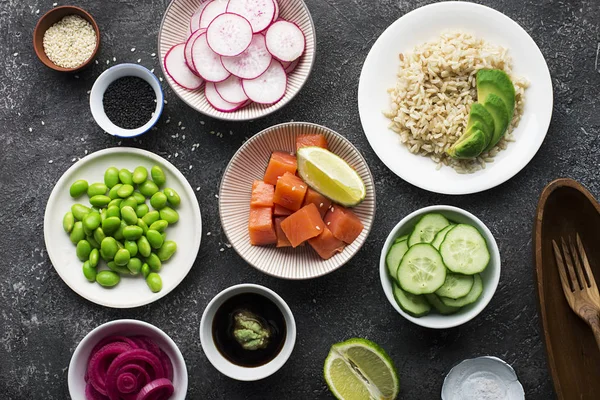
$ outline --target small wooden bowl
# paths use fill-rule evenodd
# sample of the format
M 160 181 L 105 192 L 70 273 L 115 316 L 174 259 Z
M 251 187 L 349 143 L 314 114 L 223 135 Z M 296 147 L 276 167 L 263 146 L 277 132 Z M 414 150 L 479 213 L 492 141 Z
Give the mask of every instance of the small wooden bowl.
M 33 43 L 35 52 L 40 61 L 48 67 L 59 72 L 74 72 L 79 71 L 88 66 L 94 59 L 100 47 L 100 32 L 97 24 L 93 17 L 87 12 L 79 7 L 71 6 L 61 6 L 52 9 L 45 13 L 39 20 L 35 28 L 33 36 Z M 90 58 L 82 64 L 74 68 L 64 68 L 55 64 L 49 59 L 44 50 L 43 43 L 43 37 L 48 28 L 66 16 L 74 14 L 80 16 L 91 24 L 96 34 L 96 46 Z

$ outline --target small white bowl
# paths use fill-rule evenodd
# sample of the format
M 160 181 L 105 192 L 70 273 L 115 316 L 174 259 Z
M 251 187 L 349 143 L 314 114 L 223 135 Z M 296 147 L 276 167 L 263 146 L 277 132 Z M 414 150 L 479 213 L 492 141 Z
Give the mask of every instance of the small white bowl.
M 144 335 L 152 339 L 170 358 L 173 366 L 173 385 L 175 390 L 170 400 L 185 400 L 188 384 L 188 373 L 184 358 L 176 344 L 167 334 L 160 329 L 146 322 L 128 319 L 121 319 L 108 322 L 97 327 L 88 333 L 77 346 L 70 361 L 68 373 L 68 380 L 69 394 L 73 400 L 85 400 L 85 390 L 86 384 L 84 377 L 91 351 L 98 342 L 108 336 L 117 335 L 129 336 Z
M 200 326 L 200 339 L 203 350 L 208 359 L 217 370 L 228 377 L 241 381 L 255 381 L 268 377 L 277 371 L 286 363 L 294 348 L 296 337 L 296 324 L 291 310 L 283 299 L 273 291 L 263 286 L 252 284 L 240 284 L 228 288 L 216 295 L 208 304 L 202 316 Z M 212 334 L 212 327 L 213 319 L 217 310 L 225 301 L 234 296 L 243 293 L 254 293 L 262 295 L 275 303 L 281 311 L 285 319 L 286 325 L 286 337 L 283 347 L 277 356 L 266 364 L 256 367 L 243 367 L 232 363 L 223 356 L 216 347 Z
M 164 97 L 161 85 L 156 76 L 143 66 L 135 64 L 126 63 L 114 66 L 105 71 L 98 77 L 93 86 L 90 95 L 90 106 L 92 114 L 97 124 L 106 132 L 111 135 L 127 138 L 135 137 L 145 133 L 151 129 L 156 123 L 160 117 L 164 106 Z M 135 129 L 128 129 L 122 128 L 112 123 L 105 113 L 103 105 L 103 97 L 106 90 L 109 85 L 116 80 L 126 76 L 138 77 L 145 80 L 154 90 L 156 97 L 156 108 L 151 118 L 147 123 L 140 127 Z
M 501 262 L 499 250 L 495 239 L 490 231 L 484 223 L 472 214 L 462 209 L 456 207 L 443 205 L 436 205 L 423 208 L 413 212 L 401 220 L 391 231 L 383 247 L 380 259 L 380 278 L 383 289 L 388 300 L 400 315 L 414 323 L 427 328 L 440 329 L 452 328 L 463 324 L 474 318 L 485 308 L 492 298 L 497 288 L 500 276 Z M 490 254 L 490 261 L 486 269 L 480 274 L 483 282 L 483 292 L 479 299 L 474 303 L 461 308 L 457 313 L 449 315 L 442 315 L 432 310 L 431 314 L 421 317 L 413 317 L 401 309 L 395 300 L 392 287 L 392 280 L 388 273 L 385 260 L 389 249 L 397 237 L 410 233 L 420 218 L 427 213 L 440 213 L 450 220 L 455 222 L 469 224 L 475 227 L 483 236 L 487 243 Z

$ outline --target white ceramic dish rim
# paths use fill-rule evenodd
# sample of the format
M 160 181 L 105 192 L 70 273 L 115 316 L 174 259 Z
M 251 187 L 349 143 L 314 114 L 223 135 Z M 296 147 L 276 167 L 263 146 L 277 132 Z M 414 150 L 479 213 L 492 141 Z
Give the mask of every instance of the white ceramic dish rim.
M 161 116 L 164 105 L 164 96 L 161 85 L 156 76 L 146 68 L 137 64 L 126 63 L 116 65 L 106 70 L 96 79 L 90 93 L 90 108 L 94 119 L 99 126 L 107 133 L 111 135 L 126 138 L 133 138 L 148 132 L 156 123 Z M 116 80 L 125 76 L 133 76 L 141 78 L 150 84 L 154 91 L 156 96 L 156 107 L 153 115 L 149 121 L 141 127 L 134 129 L 128 129 L 122 128 L 112 123 L 106 115 L 103 105 L 103 96 L 108 86 Z
M 527 32 L 517 23 L 509 17 L 490 7 L 468 2 L 449 1 L 426 5 L 411 11 L 394 22 L 380 35 L 368 54 L 363 66 L 359 83 L 358 96 L 359 112 L 362 126 L 369 143 L 381 161 L 393 172 L 407 182 L 417 187 L 436 193 L 454 195 L 477 193 L 493 188 L 509 180 L 521 171 L 533 158 L 543 143 L 551 121 L 553 106 L 553 93 L 551 76 L 546 62 L 538 46 Z M 365 110 L 367 102 L 372 103 L 370 91 L 366 96 L 368 90 L 366 80 L 368 65 L 372 64 L 379 45 L 389 36 L 392 36 L 403 24 L 411 22 L 416 19 L 424 20 L 430 12 L 444 13 L 450 7 L 455 8 L 460 7 L 473 13 L 489 15 L 500 21 L 519 35 L 519 40 L 524 40 L 532 50 L 531 57 L 542 72 L 535 76 L 523 76 L 538 83 L 543 96 L 533 99 L 526 90 L 526 101 L 524 114 L 516 131 L 522 133 L 527 130 L 526 119 L 530 116 L 531 124 L 541 133 L 526 144 L 528 148 L 502 166 L 508 167 L 496 175 L 490 175 L 489 168 L 462 177 L 479 178 L 477 174 L 484 174 L 488 170 L 487 176 L 478 180 L 476 185 L 466 187 L 459 182 L 452 185 L 440 185 L 411 172 L 426 164 L 428 168 L 435 169 L 435 164 L 427 158 L 411 154 L 398 140 L 398 157 L 412 156 L 424 159 L 411 162 L 415 168 L 397 164 L 389 154 L 385 154 L 383 148 L 388 144 L 388 140 L 375 140 L 376 135 L 367 133 L 375 130 L 375 124 L 378 131 L 385 130 L 391 132 L 387 127 L 389 120 L 385 119 L 385 125 L 379 126 L 379 122 L 370 122 L 374 117 Z M 544 113 L 529 114 L 527 108 L 532 105 L 532 100 L 544 102 Z M 516 143 L 511 143 L 507 149 L 499 154 L 514 152 L 511 148 Z M 525 139 L 521 134 L 517 139 L 516 144 Z M 377 118 L 383 115 L 380 109 Z M 448 27 L 440 27 L 440 32 Z M 445 166 L 441 169 L 452 169 Z M 378 141 L 386 142 L 378 145 Z M 439 174 L 444 171 L 434 171 Z
M 215 296 L 207 305 L 202 316 L 199 330 L 201 345 L 206 356 L 214 367 L 224 375 L 239 381 L 254 381 L 266 378 L 279 370 L 288 360 L 293 350 L 296 339 L 296 326 L 292 311 L 284 300 L 274 291 L 266 287 L 255 284 L 238 284 L 225 289 Z M 212 336 L 212 321 L 217 310 L 225 301 L 234 296 L 242 293 L 256 293 L 265 296 L 275 303 L 283 313 L 286 323 L 286 339 L 283 347 L 277 356 L 267 364 L 255 368 L 242 367 L 232 363 L 223 357 L 215 345 Z
M 95 152 L 90 154 L 78 161 L 65 171 L 55 185 L 49 197 L 44 214 L 44 238 L 46 250 L 54 268 L 63 281 L 68 286 L 76 293 L 82 297 L 92 302 L 106 307 L 117 308 L 133 308 L 143 306 L 156 301 L 167 295 L 179 285 L 187 275 L 193 266 L 192 262 L 186 273 L 182 276 L 180 281 L 169 290 L 163 288 L 161 292 L 153 294 L 153 298 L 149 301 L 136 302 L 129 304 L 111 304 L 90 299 L 86 292 L 75 285 L 71 285 L 61 272 L 61 269 L 55 267 L 54 260 L 58 259 L 54 255 L 54 250 L 49 244 L 49 237 L 54 233 L 50 231 L 51 228 L 49 210 L 57 191 L 62 186 L 67 178 L 84 163 L 91 161 L 95 158 L 116 153 L 137 154 L 168 166 L 170 172 L 175 175 L 185 189 L 187 196 L 197 201 L 192 205 L 194 217 L 200 224 L 196 227 L 199 231 L 197 235 L 197 240 L 194 245 L 195 249 L 194 260 L 196 259 L 200 247 L 202 235 L 202 220 L 199 205 L 195 193 L 187 180 L 179 170 L 175 166 L 165 159 L 153 153 L 143 149 L 124 147 L 114 147 Z
M 103 334 L 104 331 L 116 326 L 129 324 L 138 326 L 142 330 L 148 330 L 159 337 L 168 344 L 170 353 L 174 354 L 176 359 L 171 361 L 174 367 L 174 372 L 180 372 L 181 382 L 177 382 L 177 391 L 183 393 L 183 396 L 174 397 L 172 400 L 181 400 L 185 399 L 188 385 L 188 374 L 185 360 L 180 350 L 175 342 L 163 331 L 159 328 L 147 322 L 138 320 L 128 319 L 120 319 L 107 322 L 98 326 L 86 334 L 77 346 L 71 357 L 68 370 L 68 382 L 69 394 L 73 400 L 85 399 L 84 393 L 75 393 L 73 392 L 79 378 L 75 369 L 78 359 L 84 356 L 89 357 L 89 353 L 98 342 L 109 335 Z M 85 387 L 85 383 L 81 385 Z
M 433 205 L 416 210 L 403 218 L 391 231 L 386 240 L 381 252 L 379 266 L 380 279 L 382 287 L 387 298 L 390 303 L 398 313 L 411 322 L 423 327 L 437 329 L 445 329 L 455 327 L 466 323 L 474 318 L 484 310 L 491 300 L 496 291 L 499 282 L 501 271 L 501 261 L 499 249 L 493 235 L 489 229 L 479 218 L 467 211 L 457 207 L 445 205 Z M 387 252 L 394 240 L 409 221 L 418 216 L 432 212 L 438 212 L 444 214 L 444 212 L 450 212 L 459 214 L 472 221 L 484 236 L 487 242 L 491 257 L 490 264 L 498 266 L 493 272 L 491 285 L 484 286 L 484 291 L 481 297 L 473 305 L 465 306 L 470 308 L 464 312 L 462 310 L 455 314 L 448 315 L 434 314 L 446 322 L 435 322 L 429 319 L 428 316 L 420 317 L 413 317 L 400 308 L 393 295 L 392 282 L 387 272 L 386 259 Z

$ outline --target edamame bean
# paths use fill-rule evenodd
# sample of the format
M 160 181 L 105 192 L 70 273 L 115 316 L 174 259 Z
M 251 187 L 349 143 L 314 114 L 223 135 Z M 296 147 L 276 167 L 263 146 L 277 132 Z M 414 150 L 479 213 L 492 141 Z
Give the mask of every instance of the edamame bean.
M 137 207 L 138 204 L 136 200 L 132 195 L 121 202 L 120 207 L 121 209 L 126 206 L 129 206 L 133 208 Z
M 126 266 L 130 259 L 130 253 L 125 249 L 119 249 L 115 255 L 114 257 L 114 261 L 117 266 Z
M 96 207 L 97 206 L 94 206 L 90 207 L 90 208 L 92 212 L 96 212 L 100 213 L 100 208 Z
M 179 206 L 181 202 L 180 196 L 178 194 L 174 189 L 170 188 L 166 188 L 162 191 L 166 196 L 169 203 L 171 205 L 175 207 Z
M 163 244 L 163 238 L 159 232 L 155 230 L 149 229 L 146 234 L 146 239 L 147 237 L 148 241 L 153 249 L 159 249 Z
M 106 210 L 106 216 L 109 217 L 115 217 L 120 218 L 121 216 L 121 212 L 119 207 L 112 205 L 114 206 L 109 206 Z
M 111 188 L 108 194 L 109 197 L 114 200 L 115 199 L 119 198 L 118 192 L 119 190 L 123 185 L 124 184 L 119 183 L 117 184 Z
M 75 219 L 79 221 L 82 221 L 87 214 L 91 212 L 90 208 L 81 204 L 73 204 L 71 208 L 71 212 L 72 212 Z
M 101 208 L 107 206 L 111 201 L 110 197 L 109 197 L 105 195 L 96 195 L 92 197 L 91 197 L 89 201 L 94 206 L 100 207 Z
M 101 222 L 103 221 L 105 221 L 103 220 L 107 218 L 107 208 L 105 208 L 101 210 L 100 213 L 101 218 Z
M 90 244 L 87 240 L 83 239 L 77 243 L 76 250 L 76 254 L 79 259 L 79 260 L 83 262 L 88 260 L 92 249 Z
M 144 257 L 148 257 L 152 251 L 151 245 L 145 236 L 143 236 L 138 239 L 137 243 L 137 247 L 140 255 Z
M 160 232 L 164 232 L 167 228 L 169 224 L 167 221 L 161 219 L 153 223 L 149 226 L 149 230 L 154 230 Z
M 134 189 L 132 185 L 130 184 L 123 184 L 117 191 L 118 196 L 121 198 L 126 198 L 130 197 L 133 193 Z
M 148 227 L 142 219 L 138 219 L 137 222 L 137 227 L 138 225 L 141 229 L 142 228 L 144 236 L 146 234 L 149 228 Z
M 73 214 L 72 212 L 68 212 L 64 215 L 63 220 L 63 229 L 64 229 L 66 233 L 70 233 L 72 230 L 75 223 L 75 219 Z
M 147 258 L 146 256 L 146 262 L 149 266 L 152 271 L 156 272 L 160 271 L 162 264 L 159 258 L 155 253 L 151 253 Z
M 107 217 L 102 223 L 102 230 L 103 230 L 105 234 L 110 235 L 117 231 L 119 228 L 121 224 L 121 220 L 117 217 Z
M 147 214 L 142 217 L 143 222 L 147 225 L 149 226 L 160 219 L 160 215 L 158 211 L 153 210 L 153 211 L 148 212 Z
M 169 260 L 174 253 L 175 253 L 177 249 L 177 244 L 173 241 L 165 241 L 157 252 L 157 255 L 159 259 L 163 262 Z
M 129 275 L 130 273 L 130 271 L 125 267 L 127 266 L 120 266 L 116 265 L 114 261 L 111 261 L 107 263 L 108 268 L 115 272 L 120 274 Z
M 98 249 L 100 248 L 100 244 L 94 239 L 93 235 L 86 235 L 86 239 L 90 244 L 93 250 L 94 249 Z
M 133 183 L 138 184 L 142 183 L 147 180 L 148 174 L 148 172 L 146 168 L 142 166 L 137 166 L 134 170 L 132 178 L 133 182 Z
M 88 186 L 88 182 L 84 180 L 76 180 L 70 187 L 69 192 L 71 197 L 76 198 L 80 197 L 82 195 L 87 192 Z
M 143 234 L 143 229 L 140 227 L 136 225 L 129 225 L 123 228 L 123 235 L 125 239 L 130 240 L 136 240 L 140 238 Z
M 106 185 L 103 183 L 94 183 L 89 186 L 87 190 L 87 196 L 92 197 L 96 195 L 105 195 L 108 189 Z
M 159 292 L 162 288 L 162 281 L 161 276 L 156 273 L 152 272 L 151 271 L 146 278 L 146 282 L 148 286 L 153 293 L 155 293 Z
M 131 257 L 135 257 L 138 253 L 138 247 L 136 241 L 134 241 L 126 240 L 124 243 L 124 248 L 129 251 Z
M 117 199 L 113 199 L 107 206 L 108 207 L 112 207 L 114 206 L 119 207 L 123 200 L 120 198 L 115 198 Z
M 167 236 L 166 232 L 162 232 L 161 235 L 163 239 L 163 244 L 165 240 L 166 241 Z
M 126 266 L 132 275 L 136 275 L 140 273 L 142 268 L 142 261 L 138 258 L 134 258 L 136 257 L 130 259 Z
M 100 226 L 99 228 L 95 229 L 93 235 L 94 238 L 100 245 L 106 236 L 104 233 L 104 232 Z
M 151 196 L 150 203 L 154 209 L 159 210 L 165 207 L 167 203 L 167 197 L 164 193 L 160 192 L 156 192 L 152 197 Z
M 93 231 L 87 228 L 85 224 L 84 225 L 82 221 L 83 226 L 83 230 L 85 235 L 88 236 L 92 235 L 93 233 Z
M 118 169 L 114 167 L 110 167 L 105 171 L 104 178 L 104 182 L 108 188 L 112 188 L 119 183 L 119 171 Z
M 95 211 L 92 211 L 85 217 L 83 221 L 82 221 L 85 228 L 93 233 L 94 230 L 100 226 L 101 222 L 101 218 L 99 213 Z
M 132 177 L 132 172 L 126 169 L 122 169 L 120 170 L 119 171 L 119 179 L 121 183 L 126 184 L 132 185 L 133 182 Z
M 129 225 L 135 225 L 137 222 L 138 218 L 133 208 L 129 206 L 126 206 L 121 209 L 121 216 L 124 221 Z
M 88 260 L 90 267 L 95 268 L 97 267 L 99 260 L 99 252 L 98 248 L 93 248 L 95 249 L 92 249 L 89 255 L 89 259 Z
M 118 249 L 124 249 L 124 244 L 118 239 L 116 239 L 116 244 L 117 242 Z
M 97 272 L 96 268 L 91 265 L 90 261 L 85 261 L 83 264 L 82 270 L 85 277 L 89 282 L 93 282 L 96 280 Z
M 113 237 L 117 240 L 119 241 L 124 239 L 123 231 L 124 229 L 127 225 L 123 220 L 121 220 L 119 228 L 114 232 Z
M 151 169 L 151 174 L 153 182 L 158 186 L 163 186 L 166 182 L 166 177 L 163 171 L 160 167 L 155 165 Z
M 138 189 L 142 195 L 143 194 L 146 198 L 150 197 L 160 190 L 159 189 L 157 185 L 157 184 L 152 181 L 148 180 L 147 180 L 142 183 L 138 185 Z
M 120 280 L 120 278 L 119 274 L 118 274 L 113 271 L 109 271 L 105 270 L 98 273 L 97 272 L 96 278 L 96 282 L 100 284 L 101 286 L 106 287 L 112 287 L 118 284 Z
M 143 204 L 145 203 L 146 199 L 144 195 L 137 191 L 134 191 L 131 196 L 135 198 L 137 202 L 138 205 Z
M 117 243 L 117 241 L 112 237 L 106 237 L 101 243 L 101 255 L 102 255 L 107 259 L 112 260 L 116 254 L 119 249 Z
M 179 219 L 179 214 L 173 209 L 169 207 L 164 207 L 159 211 L 160 217 L 161 219 L 166 221 L 171 225 L 177 223 Z
M 150 268 L 147 263 L 144 263 L 142 266 L 142 267 L 141 271 L 144 278 L 148 278 L 147 277 L 150 273 L 151 272 Z
M 72 243 L 76 245 L 79 241 L 84 240 L 86 235 L 85 234 L 83 229 L 83 225 L 81 221 L 76 221 L 78 222 L 75 222 L 72 230 L 70 234 L 70 239 Z
M 138 218 L 142 218 L 144 216 L 149 212 L 149 208 L 147 204 L 140 204 L 136 207 L 135 211 Z

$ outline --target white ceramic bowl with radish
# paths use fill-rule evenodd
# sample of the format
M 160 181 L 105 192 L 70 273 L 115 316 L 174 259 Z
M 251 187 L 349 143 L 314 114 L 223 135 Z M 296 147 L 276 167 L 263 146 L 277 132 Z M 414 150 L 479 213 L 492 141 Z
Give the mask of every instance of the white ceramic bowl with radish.
M 174 0 L 165 14 L 159 37 L 163 68 L 169 83 L 180 97 L 199 111 L 217 118 L 232 120 L 247 120 L 267 115 L 287 103 L 300 89 L 308 77 L 314 61 L 315 38 L 314 27 L 307 8 L 302 0 L 213 0 L 200 2 L 189 0 Z

